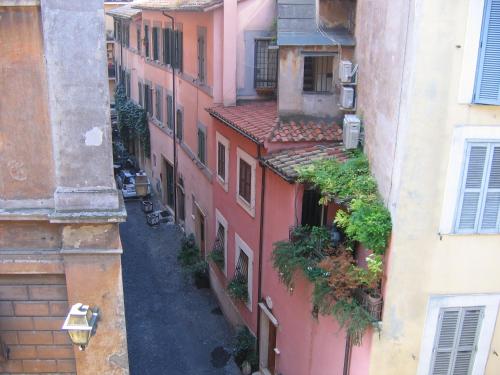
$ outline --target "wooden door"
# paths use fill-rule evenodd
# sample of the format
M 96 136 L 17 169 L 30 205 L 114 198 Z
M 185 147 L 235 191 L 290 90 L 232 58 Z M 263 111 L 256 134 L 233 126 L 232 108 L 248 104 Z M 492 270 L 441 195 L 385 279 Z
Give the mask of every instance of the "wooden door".
M 269 323 L 268 345 L 268 369 L 271 374 L 275 374 L 275 365 L 276 355 L 275 351 L 276 345 L 276 329 L 275 325 L 270 322 Z

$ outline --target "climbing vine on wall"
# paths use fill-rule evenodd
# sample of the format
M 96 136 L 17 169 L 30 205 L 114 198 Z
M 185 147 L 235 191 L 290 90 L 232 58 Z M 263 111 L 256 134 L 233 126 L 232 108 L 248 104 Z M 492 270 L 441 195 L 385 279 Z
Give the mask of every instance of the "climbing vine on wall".
M 124 88 L 122 85 L 118 85 L 115 92 L 115 102 L 118 119 L 118 126 L 121 138 L 124 143 L 128 143 L 130 137 L 137 137 L 140 141 L 146 156 L 150 158 L 150 136 L 146 111 L 138 105 L 127 99 L 126 93 Z

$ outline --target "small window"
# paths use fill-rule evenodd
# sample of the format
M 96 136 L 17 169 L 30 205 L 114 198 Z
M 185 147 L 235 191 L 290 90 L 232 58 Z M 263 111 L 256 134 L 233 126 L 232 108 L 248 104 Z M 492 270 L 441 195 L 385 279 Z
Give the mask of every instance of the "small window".
M 500 143 L 476 143 L 468 142 L 463 171 L 462 185 L 459 203 L 458 214 L 456 220 L 456 228 L 457 232 L 482 233 L 496 233 L 500 232 Z
M 206 67 L 206 28 L 201 28 L 201 26 L 198 30 L 198 42 L 197 46 L 198 64 L 198 79 L 201 83 L 205 83 Z
M 141 29 L 138 27 L 136 30 L 136 45 L 137 53 L 140 54 L 141 54 Z
M 178 210 L 179 220 L 184 221 L 185 221 L 185 194 L 183 178 L 181 176 L 179 179 L 177 194 L 178 207 L 177 210 Z
M 167 114 L 166 112 L 167 127 L 172 130 L 173 128 L 173 119 L 174 121 L 173 114 L 173 99 L 171 95 L 167 95 Z
M 149 58 L 150 57 L 149 40 L 149 27 L 148 25 L 144 25 L 144 42 L 145 56 Z
M 201 127 L 198 127 L 198 135 L 197 133 L 198 139 L 198 158 L 201 163 L 206 164 L 206 130 Z
M 152 32 L 153 52 L 153 60 L 158 61 L 159 59 L 159 28 L 155 27 L 153 27 Z
M 162 58 L 162 62 L 166 65 L 171 65 L 172 63 L 172 53 L 171 49 L 172 43 L 172 34 L 171 29 L 167 28 L 162 30 L 163 36 L 163 45 L 162 51 L 163 55 Z
M 327 207 L 318 203 L 322 197 L 318 190 L 310 189 L 304 189 L 302 200 L 302 206 L 301 225 L 318 226 L 325 224 L 326 214 L 325 210 Z
M 275 88 L 277 81 L 277 74 L 278 60 L 277 49 L 269 49 L 271 41 L 267 39 L 255 39 L 255 54 L 254 77 L 254 88 Z
M 218 261 L 217 263 L 220 268 L 225 272 L 226 266 L 226 237 L 227 231 L 224 225 L 216 219 L 217 227 L 216 237 L 214 242 L 213 253 L 216 253 Z
M 459 374 L 468 375 L 472 374 L 472 368 L 482 319 L 484 312 L 482 307 L 469 307 L 465 308 L 445 308 L 440 310 L 438 326 L 438 330 L 435 337 L 430 373 L 431 375 L 452 374 Z
M 225 162 L 226 164 L 226 149 L 225 145 L 220 142 L 218 142 L 218 148 L 217 146 L 218 151 L 217 168 L 217 173 L 220 178 L 224 181 L 225 181 L 226 177 Z
M 252 168 L 245 160 L 241 159 L 239 161 L 239 171 L 240 169 L 239 178 L 239 194 L 241 198 L 243 198 L 249 205 L 251 202 L 251 193 L 252 187 L 251 182 Z
M 125 47 L 128 48 L 129 48 L 130 44 L 130 25 L 127 23 L 125 23 L 123 27 L 123 42 Z
M 152 87 L 148 84 L 144 84 L 144 100 L 145 108 L 144 108 L 148 114 L 148 115 L 152 116 L 153 114 L 153 110 L 152 91 Z
M 157 87 L 156 89 L 155 96 L 156 101 L 155 102 L 155 117 L 161 124 L 163 120 L 162 107 L 162 91 L 163 91 L 161 87 Z
M 177 111 L 176 126 L 176 136 L 179 141 L 182 141 L 183 139 L 183 113 L 181 109 L 178 109 Z
M 173 63 L 173 67 L 181 71 L 182 71 L 183 55 L 183 35 L 182 31 L 178 30 L 176 30 L 172 33 L 174 33 L 174 46 Z
M 138 94 L 139 105 L 142 107 L 144 107 L 143 94 L 144 89 L 143 86 L 142 82 L 139 81 L 138 84 Z
M 247 286 L 248 299 L 246 305 L 249 310 L 252 311 L 252 304 L 253 298 L 252 294 L 253 286 L 252 284 L 253 280 L 253 253 L 250 247 L 235 233 L 235 267 L 234 278 L 240 278 Z
M 167 204 L 170 208 L 174 209 L 174 174 L 173 167 L 170 163 L 166 163 L 166 175 L 167 189 L 166 194 Z
M 324 93 L 332 91 L 333 81 L 333 56 L 304 56 L 304 67 L 303 90 L 306 92 L 311 92 Z

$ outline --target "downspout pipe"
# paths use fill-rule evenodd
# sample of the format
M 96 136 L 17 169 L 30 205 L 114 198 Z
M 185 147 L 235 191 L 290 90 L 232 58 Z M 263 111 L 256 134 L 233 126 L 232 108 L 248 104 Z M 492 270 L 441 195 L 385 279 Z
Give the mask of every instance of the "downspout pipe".
M 264 218 L 265 199 L 266 183 L 266 167 L 263 163 L 259 163 L 262 169 L 261 182 L 261 191 L 260 212 L 259 245 L 259 254 L 258 277 L 258 302 L 261 302 L 262 298 L 262 282 L 263 254 L 263 240 Z M 257 352 L 259 359 L 260 364 L 260 331 L 261 309 L 257 306 L 257 337 L 256 342 L 257 348 Z M 258 145 L 258 160 L 261 161 L 261 145 Z
M 175 68 L 171 63 L 172 73 L 172 98 L 173 136 L 173 155 L 174 159 L 173 174 L 174 174 L 173 178 L 174 182 L 173 186 L 174 204 L 174 220 L 176 225 L 180 222 L 178 221 L 177 198 L 177 176 L 178 172 L 177 151 L 177 142 L 176 129 L 177 125 L 176 106 L 176 95 Z M 161 12 L 165 17 L 169 18 L 172 23 L 172 32 L 176 31 L 175 30 L 175 21 L 174 17 L 163 11 Z M 169 44 L 170 49 L 172 45 L 172 37 Z M 172 52 L 170 55 L 171 59 L 173 58 Z

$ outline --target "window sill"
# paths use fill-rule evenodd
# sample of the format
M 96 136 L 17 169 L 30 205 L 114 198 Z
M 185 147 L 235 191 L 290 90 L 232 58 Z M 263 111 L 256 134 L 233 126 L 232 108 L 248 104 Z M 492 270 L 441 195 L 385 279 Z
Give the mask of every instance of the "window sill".
M 224 180 L 218 175 L 217 174 L 216 178 L 218 182 L 223 188 L 227 193 L 228 191 L 228 182 Z
M 241 197 L 238 194 L 237 196 L 237 203 L 253 218 L 255 218 L 255 207 L 254 207 Z

